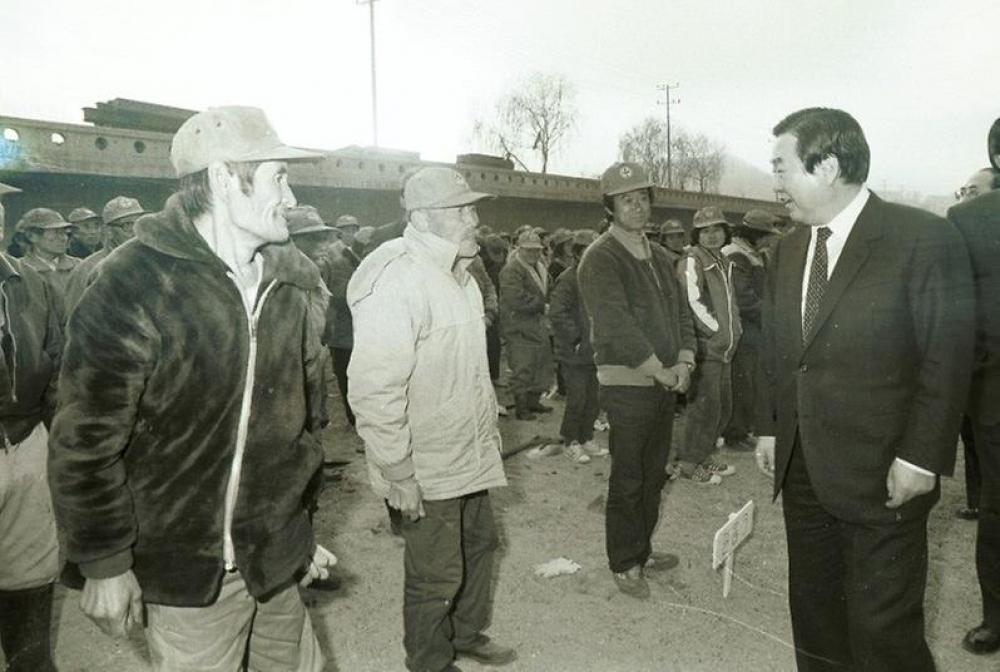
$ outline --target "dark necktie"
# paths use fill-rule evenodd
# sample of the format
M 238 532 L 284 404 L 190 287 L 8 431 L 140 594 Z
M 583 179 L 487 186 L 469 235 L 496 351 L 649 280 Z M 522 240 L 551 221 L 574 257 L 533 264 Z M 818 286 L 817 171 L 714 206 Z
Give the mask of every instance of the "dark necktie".
M 815 322 L 828 282 L 828 256 L 826 242 L 832 231 L 827 227 L 818 227 L 817 232 L 817 239 L 810 271 L 804 311 L 803 315 L 802 332 L 803 342 L 809 337 Z

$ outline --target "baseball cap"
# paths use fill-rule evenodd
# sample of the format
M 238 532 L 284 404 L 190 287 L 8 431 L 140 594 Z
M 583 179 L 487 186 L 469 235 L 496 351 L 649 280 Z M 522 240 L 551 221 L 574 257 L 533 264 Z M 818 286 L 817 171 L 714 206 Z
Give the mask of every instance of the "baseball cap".
M 132 215 L 140 215 L 146 212 L 138 200 L 134 198 L 123 196 L 117 196 L 109 201 L 104 207 L 102 211 L 102 218 L 105 224 L 110 224 L 119 219 Z
M 323 154 L 291 147 L 282 143 L 261 109 L 251 107 L 228 106 L 210 108 L 191 117 L 183 124 L 174 136 L 171 145 L 171 160 L 178 178 L 206 169 L 213 161 L 251 162 L 320 160 Z
M 743 217 L 742 224 L 752 229 L 769 233 L 777 233 L 777 225 L 781 222 L 781 218 L 774 214 L 762 209 L 756 208 L 748 211 Z
M 34 208 L 25 213 L 18 222 L 16 226 L 16 231 L 25 232 L 32 229 L 48 230 L 70 227 L 73 225 L 64 220 L 61 214 L 54 210 L 47 208 Z
M 85 207 L 79 207 L 72 210 L 69 214 L 67 218 L 69 222 L 74 224 L 93 219 L 100 219 L 99 215 L 95 212 Z
M 407 180 L 403 193 L 403 201 L 407 210 L 453 208 L 471 204 L 481 200 L 496 197 L 491 194 L 472 191 L 464 177 L 455 170 L 444 167 L 427 167 L 418 171 Z
M 704 228 L 718 224 L 729 224 L 721 209 L 717 206 L 707 206 L 698 210 L 695 214 L 693 220 L 693 224 L 694 228 Z
M 517 247 L 523 249 L 545 249 L 538 234 L 533 231 L 525 231 L 518 236 L 517 241 Z
M 18 193 L 21 191 L 20 189 L 4 183 L 0 183 L 0 196 L 11 193 Z
M 295 235 L 326 231 L 333 231 L 333 227 L 328 227 L 323 220 L 314 206 L 306 205 L 292 207 L 286 211 L 286 215 L 287 227 L 290 235 Z

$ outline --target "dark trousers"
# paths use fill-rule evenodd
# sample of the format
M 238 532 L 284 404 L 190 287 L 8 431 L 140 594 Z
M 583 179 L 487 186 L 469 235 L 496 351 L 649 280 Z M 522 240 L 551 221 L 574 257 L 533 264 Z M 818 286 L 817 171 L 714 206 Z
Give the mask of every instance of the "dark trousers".
M 491 608 L 490 586 L 494 555 L 498 545 L 498 537 L 488 493 L 484 491 L 454 499 L 422 502 L 427 515 L 415 522 L 403 517 L 402 534 L 405 541 L 404 638 L 407 668 L 414 672 L 439 672 L 454 660 L 454 645 L 471 644 L 488 625 Z
M 347 420 L 351 427 L 355 426 L 355 417 L 348 400 L 348 378 L 347 371 L 353 348 L 347 348 L 329 347 L 331 355 L 334 373 L 337 380 L 338 388 L 344 407 Z
M 50 655 L 50 633 L 53 596 L 53 584 L 47 584 L 41 587 L 11 591 L 0 591 L 0 640 L 7 662 L 9 672 L 47 672 L 56 670 Z
M 732 411 L 732 381 L 731 364 L 713 360 L 704 360 L 699 363 L 687 394 L 687 414 L 684 440 L 678 448 L 677 455 L 678 460 L 699 464 L 705 460 L 715 449 L 716 442 L 729 422 Z
M 978 509 L 979 507 L 982 478 L 980 471 L 979 458 L 976 449 L 976 445 L 974 424 L 969 416 L 964 414 L 961 427 L 960 436 L 963 444 L 964 456 L 964 466 L 967 509 Z
M 536 395 L 548 390 L 553 378 L 553 366 L 551 349 L 547 343 L 540 344 L 507 338 L 507 358 L 511 371 L 509 386 L 512 393 L 516 395 Z
M 594 423 L 600 412 L 598 397 L 599 384 L 596 375 L 596 368 L 592 366 L 581 366 L 562 364 L 561 368 L 566 386 L 565 408 L 560 430 L 560 435 L 567 444 L 574 441 L 584 443 L 594 438 Z
M 984 622 L 992 628 L 1000 632 L 1000 424 L 986 426 L 975 423 L 976 445 L 979 456 L 982 475 L 982 487 L 978 503 L 979 509 L 976 549 L 977 572 L 983 601 Z
M 609 447 L 611 463 L 606 510 L 606 545 L 610 569 L 614 572 L 623 572 L 635 566 L 643 566 L 651 553 L 651 537 L 658 521 L 662 489 L 666 481 L 666 466 L 670 449 L 674 415 L 675 395 L 659 387 L 601 386 L 600 391 L 601 404 L 607 412 L 609 424 Z
M 486 329 L 486 339 L 488 363 L 491 380 L 494 381 L 498 380 L 500 376 L 501 344 L 501 337 L 499 325 L 496 322 Z
M 834 671 L 881 672 L 933 672 L 935 666 L 925 639 L 923 603 L 927 574 L 927 516 L 885 524 L 859 524 L 838 519 L 827 512 L 815 496 L 800 448 L 796 440 L 782 492 L 788 548 L 789 601 L 797 665 L 800 672 Z
M 754 422 L 756 391 L 756 372 L 758 357 L 758 347 L 752 340 L 744 338 L 739 344 L 731 366 L 732 384 L 732 413 L 728 425 L 722 434 L 727 441 L 738 441 L 748 436 L 754 429 Z

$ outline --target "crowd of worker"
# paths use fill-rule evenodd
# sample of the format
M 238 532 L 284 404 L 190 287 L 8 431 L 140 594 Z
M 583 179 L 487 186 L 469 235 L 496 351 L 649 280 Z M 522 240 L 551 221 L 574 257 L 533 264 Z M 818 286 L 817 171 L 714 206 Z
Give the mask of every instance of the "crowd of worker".
M 690 220 L 653 221 L 655 187 L 639 164 L 617 161 L 600 178 L 604 219 L 572 230 L 524 226 L 505 232 L 479 221 L 476 204 L 489 198 L 448 167 L 424 167 L 403 176 L 398 221 L 365 227 L 353 213 L 325 213 L 295 201 L 285 165 L 322 157 L 281 144 L 260 110 L 233 107 L 199 112 L 178 131 L 170 150 L 180 189 L 155 213 L 131 196 L 116 196 L 100 210 L 32 208 L 18 220 L 6 253 L 0 253 L 0 430 L 0 639 L 11 670 L 53 670 L 48 634 L 55 580 L 82 588 L 82 610 L 111 635 L 143 624 L 155 669 L 322 669 L 323 659 L 297 587 L 324 582 L 337 558 L 314 539 L 311 522 L 323 481 L 323 452 L 317 434 L 328 422 L 326 369 L 331 363 L 347 423 L 361 437 L 372 485 L 405 542 L 404 645 L 408 670 L 454 671 L 456 655 L 495 665 L 513 661 L 517 652 L 486 637 L 497 533 L 488 490 L 506 485 L 497 422 L 530 422 L 555 410 L 546 400 L 564 399 L 559 445 L 533 451 L 582 463 L 610 457 L 605 536 L 611 580 L 627 597 L 648 598 L 647 573 L 677 566 L 677 555 L 651 548 L 666 480 L 715 487 L 735 471 L 724 451 L 751 452 L 782 493 L 789 539 L 790 601 L 799 669 L 934 669 L 923 631 L 927 515 L 936 498 L 938 476 L 951 474 L 962 412 L 969 503 L 958 515 L 980 521 L 977 560 L 984 601 L 984 619 L 963 641 L 975 654 L 1000 650 L 1000 442 L 995 382 L 998 318 L 993 290 L 1000 211 L 1000 123 L 989 134 L 991 167 L 974 173 L 946 221 L 884 202 L 866 188 L 869 149 L 858 124 L 842 111 L 817 108 L 795 112 L 775 127 L 774 173 L 780 208 L 752 209 L 736 219 L 710 204 Z M 902 552 L 914 557 L 872 591 L 852 584 Z M 684 417 L 684 432 L 671 450 L 675 418 Z M 594 439 L 607 426 L 607 448 Z

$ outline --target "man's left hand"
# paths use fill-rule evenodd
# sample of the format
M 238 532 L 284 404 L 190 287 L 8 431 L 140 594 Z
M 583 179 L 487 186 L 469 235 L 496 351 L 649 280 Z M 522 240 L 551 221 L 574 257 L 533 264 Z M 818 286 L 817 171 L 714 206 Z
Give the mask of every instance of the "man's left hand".
M 677 376 L 678 381 L 672 391 L 682 394 L 688 390 L 691 378 L 691 370 L 688 365 L 681 363 L 676 363 L 671 369 Z
M 898 508 L 915 497 L 931 492 L 936 484 L 937 476 L 924 474 L 903 464 L 898 460 L 894 460 L 889 469 L 886 482 L 889 498 L 886 503 L 886 507 L 892 509 Z
M 305 574 L 299 582 L 300 587 L 306 587 L 315 580 L 320 579 L 327 579 L 329 576 L 329 569 L 338 563 L 335 555 L 321 545 L 317 544 L 312 558 L 309 563 Z

